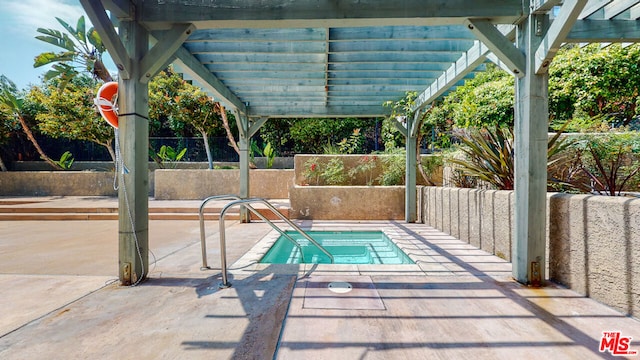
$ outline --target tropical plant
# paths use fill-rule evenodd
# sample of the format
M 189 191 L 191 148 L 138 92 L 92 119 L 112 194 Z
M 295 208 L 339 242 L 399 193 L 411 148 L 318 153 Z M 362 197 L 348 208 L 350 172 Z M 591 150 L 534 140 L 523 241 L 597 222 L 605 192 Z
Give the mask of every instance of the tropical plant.
M 255 162 L 255 155 L 258 154 L 258 156 L 263 156 L 263 152 L 262 151 L 258 145 L 257 141 L 251 138 L 249 155 L 250 157 L 250 162 Z
M 113 80 L 103 62 L 102 56 L 106 49 L 96 30 L 92 27 L 86 30 L 84 15 L 78 19 L 75 29 L 62 19 L 55 17 L 67 33 L 52 29 L 37 28 L 37 32 L 44 35 L 35 36 L 37 39 L 63 49 L 59 52 L 45 52 L 36 56 L 34 60 L 34 67 L 52 64 L 52 69 L 47 72 L 44 77 L 45 81 L 57 77 L 61 78 L 60 86 L 64 86 L 81 71 L 86 71 L 90 73 L 96 78 L 106 82 Z
M 24 99 L 18 92 L 15 84 L 3 75 L 0 75 L 0 107 L 4 113 L 9 114 L 17 119 L 25 134 L 35 148 L 42 159 L 56 169 L 60 169 L 60 167 L 57 163 L 44 153 L 26 121 L 24 114 Z
M 459 130 L 458 135 L 461 142 L 465 145 L 461 149 L 465 156 L 464 160 L 453 158 L 450 161 L 454 164 L 458 165 L 465 175 L 469 176 L 473 176 L 494 186 L 498 189 L 505 190 L 510 190 L 514 188 L 513 134 L 511 128 L 503 128 L 495 127 L 492 132 L 486 129 L 476 130 Z
M 61 157 L 57 162 L 60 167 L 64 170 L 69 170 L 73 164 L 74 160 L 72 153 L 69 151 L 65 151 L 61 156 Z
M 172 147 L 166 145 L 162 145 L 160 149 L 156 154 L 156 155 L 161 161 L 160 167 L 164 168 L 164 163 L 173 163 L 181 161 L 187 152 L 187 148 L 183 148 L 182 150 L 178 151 Z
M 458 136 L 462 144 L 461 150 L 466 158 L 452 158 L 448 161 L 458 166 L 464 176 L 472 176 L 491 185 L 497 189 L 504 190 L 512 190 L 514 186 L 514 161 L 513 132 L 511 128 L 502 128 L 495 126 L 493 130 L 481 129 L 459 130 Z M 548 166 L 552 166 L 564 160 L 563 152 L 571 143 L 565 138 L 561 137 L 562 131 L 558 131 L 553 137 L 549 139 L 547 148 Z
M 263 152 L 264 156 L 267 158 L 267 162 L 266 166 L 268 169 L 272 168 L 275 160 L 276 154 L 275 149 L 272 147 L 270 142 L 268 142 L 265 146 Z

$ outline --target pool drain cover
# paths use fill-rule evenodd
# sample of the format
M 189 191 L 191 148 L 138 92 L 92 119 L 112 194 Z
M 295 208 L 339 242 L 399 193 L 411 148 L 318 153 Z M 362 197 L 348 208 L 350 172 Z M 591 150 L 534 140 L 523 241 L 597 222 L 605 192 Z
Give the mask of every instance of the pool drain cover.
M 347 282 L 338 281 L 336 282 L 332 282 L 328 284 L 328 289 L 333 292 L 341 294 L 350 292 L 353 288 L 351 284 Z
M 330 309 L 353 310 L 385 310 L 384 304 L 372 280 L 369 276 L 355 275 L 333 275 L 315 276 L 315 275 L 304 279 L 304 291 L 302 308 L 307 309 Z

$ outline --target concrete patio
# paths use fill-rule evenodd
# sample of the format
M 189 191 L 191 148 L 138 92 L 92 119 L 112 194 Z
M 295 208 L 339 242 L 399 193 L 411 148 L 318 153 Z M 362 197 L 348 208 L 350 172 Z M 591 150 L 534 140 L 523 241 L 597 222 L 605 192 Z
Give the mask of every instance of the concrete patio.
M 318 230 L 382 229 L 392 233 L 395 242 L 417 263 L 413 265 L 285 265 L 256 264 L 254 259 L 266 250 L 268 238 L 273 237 L 271 228 L 263 223 L 240 224 L 235 221 L 227 222 L 227 243 L 231 288 L 219 290 L 220 268 L 217 222 L 207 222 L 209 271 L 200 271 L 201 259 L 197 220 L 150 220 L 151 269 L 148 280 L 136 287 L 122 287 L 117 284 L 118 260 L 118 223 L 112 220 L 31 220 L 23 221 L 0 221 L 0 309 L 0 359 L 303 359 L 432 359 L 524 359 L 533 358 L 572 359 L 608 358 L 612 354 L 598 351 L 603 332 L 619 332 L 634 339 L 629 350 L 640 350 L 640 323 L 592 300 L 550 283 L 539 289 L 525 287 L 512 280 L 510 263 L 425 225 L 391 221 L 361 222 L 301 222 L 302 228 Z M 72 206 L 108 203 L 116 199 L 58 198 L 56 204 Z M 346 294 L 335 294 L 326 288 L 327 282 L 348 281 L 354 289 Z M 150 206 L 198 207 L 199 202 L 165 202 L 159 205 L 152 200 Z M 27 204 L 7 205 L 12 199 L 3 199 L 5 206 L 23 207 Z

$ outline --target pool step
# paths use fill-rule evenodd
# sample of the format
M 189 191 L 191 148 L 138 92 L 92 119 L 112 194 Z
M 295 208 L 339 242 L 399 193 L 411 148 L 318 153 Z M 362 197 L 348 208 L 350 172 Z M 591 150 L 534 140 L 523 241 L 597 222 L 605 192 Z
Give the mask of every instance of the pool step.
M 118 207 L 112 207 L 28 207 L 0 206 L 0 221 L 30 221 L 35 220 L 39 221 L 44 220 L 56 221 L 73 220 L 118 220 Z M 149 220 L 191 220 L 195 221 L 199 220 L 198 207 L 149 207 Z M 205 220 L 219 220 L 221 208 L 212 208 L 205 209 Z M 276 215 L 265 209 L 258 208 L 257 211 L 270 220 L 280 220 Z M 225 215 L 225 220 L 239 220 L 239 215 L 237 211 L 229 212 Z M 282 208 L 278 210 L 285 216 L 289 216 L 289 208 Z M 260 218 L 252 214 L 252 219 L 257 220 Z
M 406 258 L 400 249 L 384 240 L 372 240 L 326 239 L 319 240 L 324 248 L 333 255 L 335 263 L 344 264 L 407 264 L 402 260 Z M 328 259 L 324 253 L 308 241 L 304 240 L 299 240 L 305 255 L 305 260 L 310 263 L 326 263 Z M 302 259 L 297 248 L 292 248 L 288 258 L 287 263 L 292 264 L 300 263 Z

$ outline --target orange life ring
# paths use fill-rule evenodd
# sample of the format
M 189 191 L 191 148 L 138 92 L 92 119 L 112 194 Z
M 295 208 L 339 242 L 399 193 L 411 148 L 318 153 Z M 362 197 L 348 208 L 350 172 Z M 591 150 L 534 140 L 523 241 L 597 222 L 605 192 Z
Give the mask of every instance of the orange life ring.
M 98 91 L 95 101 L 95 103 L 102 117 L 112 126 L 117 129 L 118 127 L 117 100 L 118 82 L 108 82 L 103 84 Z

